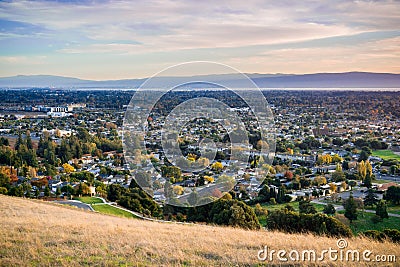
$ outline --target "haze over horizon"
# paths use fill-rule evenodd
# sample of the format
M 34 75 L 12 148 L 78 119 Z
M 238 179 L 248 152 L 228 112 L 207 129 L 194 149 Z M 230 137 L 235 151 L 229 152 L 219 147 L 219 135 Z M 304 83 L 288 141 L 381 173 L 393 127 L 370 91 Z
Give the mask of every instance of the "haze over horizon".
M 195 2 L 187 1 L 79 1 L 71 0 L 41 1 L 0 1 L 0 77 L 41 74 L 66 76 L 92 80 L 111 80 L 149 77 L 169 66 L 188 61 L 214 61 L 231 66 L 245 73 L 280 73 L 297 74 L 349 72 L 353 71 L 387 73 L 400 73 L 400 6 L 397 1 L 338 1 L 333 4 L 312 1 L 290 2 L 251 1 L 241 2 L 222 1 L 216 4 L 210 1 Z M 201 69 L 198 74 L 220 74 Z

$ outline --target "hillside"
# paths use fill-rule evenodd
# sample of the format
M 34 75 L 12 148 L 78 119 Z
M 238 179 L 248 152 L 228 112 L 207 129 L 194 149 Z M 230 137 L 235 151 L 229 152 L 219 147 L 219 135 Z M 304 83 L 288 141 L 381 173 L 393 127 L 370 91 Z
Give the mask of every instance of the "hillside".
M 75 266 L 86 265 L 113 266 L 117 265 L 138 266 L 219 266 L 234 265 L 238 266 L 258 264 L 257 254 L 261 247 L 267 245 L 271 249 L 299 250 L 312 249 L 319 251 L 330 248 L 337 249 L 337 240 L 325 237 L 316 237 L 312 235 L 290 235 L 276 232 L 258 231 L 248 231 L 240 229 L 199 225 L 186 225 L 171 223 L 163 223 L 113 217 L 66 207 L 44 202 L 11 197 L 0 195 L 0 266 L 49 266 Z M 393 254 L 399 258 L 400 244 L 380 243 L 360 238 L 347 239 L 348 249 L 371 250 L 374 254 Z M 360 263 L 345 263 L 338 261 L 331 266 L 360 266 Z M 300 262 L 301 267 L 308 263 Z
M 259 87 L 264 88 L 400 88 L 400 74 L 360 72 L 347 72 L 345 73 L 319 73 L 298 75 L 292 74 L 247 74 Z M 49 75 L 19 75 L 11 77 L 0 77 L 0 87 L 5 88 L 27 88 L 31 87 L 72 88 L 138 88 L 147 79 L 130 79 L 97 81 L 93 80 L 84 80 L 75 78 Z M 150 88 L 166 88 L 180 84 L 195 81 L 205 81 L 224 85 L 233 88 L 239 88 L 248 86 L 248 82 L 243 80 L 243 76 L 236 74 L 217 74 L 213 75 L 201 75 L 189 77 L 158 77 L 152 78 L 151 84 L 145 84 Z M 215 87 L 215 85 L 208 85 L 196 83 L 190 86 L 195 88 L 204 87 Z

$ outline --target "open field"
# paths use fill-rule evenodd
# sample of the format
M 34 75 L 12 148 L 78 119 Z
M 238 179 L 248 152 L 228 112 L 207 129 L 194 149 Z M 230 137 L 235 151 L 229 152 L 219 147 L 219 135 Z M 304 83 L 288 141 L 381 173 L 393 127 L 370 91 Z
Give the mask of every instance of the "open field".
M 368 230 L 377 230 L 381 231 L 388 228 L 391 229 L 396 229 L 400 230 L 400 218 L 398 217 L 391 217 L 391 215 L 388 219 L 384 219 L 383 222 L 382 222 L 375 224 L 371 221 L 371 218 L 376 214 L 374 213 L 370 213 L 359 211 L 357 220 L 353 221 L 354 222 L 348 226 L 352 229 L 353 233 L 359 233 Z M 344 214 L 344 211 L 339 211 L 338 213 Z
M 393 151 L 389 150 L 374 150 L 373 152 L 372 150 L 372 155 L 375 156 L 379 157 L 385 160 L 393 159 L 400 160 L 400 155 L 394 153 Z
M 66 207 L 41 201 L 16 198 L 0 195 L 0 266 L 79 266 L 83 265 L 98 266 L 248 266 L 262 264 L 257 258 L 258 250 L 267 245 L 269 249 L 304 250 L 314 249 L 319 253 L 324 249 L 337 249 L 337 239 L 306 234 L 297 234 L 291 235 L 278 232 L 254 231 L 225 227 L 216 227 L 204 225 L 192 225 L 154 222 L 121 218 Z M 369 249 L 376 255 L 396 255 L 398 262 L 400 255 L 400 245 L 387 242 L 381 243 L 362 238 L 348 238 L 348 249 L 363 251 Z M 360 262 L 338 262 L 329 262 L 331 266 L 361 266 Z M 309 263 L 300 261 L 298 266 L 327 265 L 327 261 Z M 274 263 L 279 264 L 275 256 Z
M 78 197 L 74 198 L 74 199 L 82 202 L 88 204 L 92 204 L 103 203 L 103 202 L 100 198 L 94 197 Z
M 135 218 L 137 217 L 128 212 L 106 204 L 103 204 L 99 205 L 93 205 L 92 208 L 96 211 L 105 214 L 113 215 L 121 217 L 130 218 Z
M 295 211 L 299 211 L 299 203 L 300 202 L 296 201 L 294 202 L 279 204 L 272 205 L 268 204 L 262 204 L 262 206 L 270 211 L 281 209 L 285 207 L 287 205 L 291 205 L 294 209 Z M 318 212 L 322 212 L 325 205 L 313 203 L 311 203 L 316 209 Z

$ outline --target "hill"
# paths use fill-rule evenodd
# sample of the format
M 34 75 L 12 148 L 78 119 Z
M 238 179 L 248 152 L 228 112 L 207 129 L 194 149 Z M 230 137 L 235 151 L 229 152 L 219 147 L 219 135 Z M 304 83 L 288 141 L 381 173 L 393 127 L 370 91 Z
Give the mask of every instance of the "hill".
M 400 74 L 360 72 L 348 72 L 344 73 L 321 73 L 297 75 L 291 74 L 247 74 L 259 87 L 264 88 L 400 88 Z M 58 76 L 46 75 L 17 75 L 19 76 L 5 77 L 0 78 L 0 88 L 25 88 L 29 87 L 44 88 L 138 88 L 147 79 L 134 79 L 112 80 L 97 81 Z M 189 81 L 205 81 L 213 83 L 220 84 L 233 88 L 239 88 L 248 86 L 248 82 L 244 81 L 242 76 L 238 74 L 216 74 L 214 75 L 201 75 L 189 77 L 158 77 L 152 78 L 151 88 L 163 88 L 185 83 Z M 215 87 L 215 85 L 208 85 L 197 83 L 191 87 Z
M 291 235 L 277 232 L 259 231 L 249 231 L 226 227 L 216 227 L 204 225 L 193 225 L 153 222 L 134 219 L 127 219 L 93 213 L 45 202 L 11 197 L 0 195 L 0 266 L 79 266 L 83 265 L 114 266 L 118 265 L 129 266 L 246 266 L 263 263 L 257 259 L 258 251 L 265 246 L 277 251 L 281 249 L 302 251 L 313 249 L 320 253 L 323 249 L 338 249 L 336 239 L 315 236 L 307 234 L 299 235 Z M 386 242 L 380 243 L 363 238 L 353 238 L 345 240 L 349 243 L 347 249 L 363 251 L 367 249 L 372 251 L 373 255 L 382 254 L 386 255 L 391 254 L 395 255 L 399 258 L 400 245 Z M 337 262 L 331 262 L 331 266 L 360 266 L 360 262 Z M 301 266 L 311 265 L 316 263 L 299 262 Z M 316 265 L 327 265 L 328 262 L 320 262 Z M 276 264 L 280 263 L 275 259 Z

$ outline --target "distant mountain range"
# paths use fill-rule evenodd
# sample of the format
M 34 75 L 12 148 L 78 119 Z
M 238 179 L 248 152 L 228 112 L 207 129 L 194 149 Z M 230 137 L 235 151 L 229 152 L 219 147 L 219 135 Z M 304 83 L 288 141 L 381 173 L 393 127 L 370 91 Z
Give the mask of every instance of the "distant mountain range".
M 246 74 L 261 88 L 400 88 L 400 74 L 360 72 L 347 72 L 345 73 L 322 73 L 297 75 L 293 74 Z M 17 75 L 19 76 L 6 77 L 0 78 L 0 88 L 72 88 L 138 88 L 147 79 L 132 79 L 112 80 L 98 81 L 58 76 L 46 75 Z M 188 77 L 157 77 L 152 79 L 151 88 L 164 88 L 189 81 L 205 81 L 214 83 L 227 85 L 238 88 L 245 87 L 247 83 L 245 83 L 239 74 L 218 74 L 214 75 L 203 75 Z M 213 87 L 211 86 L 198 83 L 191 85 L 193 87 Z

